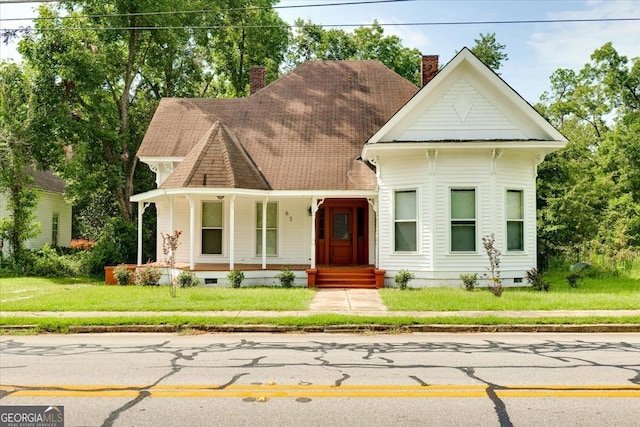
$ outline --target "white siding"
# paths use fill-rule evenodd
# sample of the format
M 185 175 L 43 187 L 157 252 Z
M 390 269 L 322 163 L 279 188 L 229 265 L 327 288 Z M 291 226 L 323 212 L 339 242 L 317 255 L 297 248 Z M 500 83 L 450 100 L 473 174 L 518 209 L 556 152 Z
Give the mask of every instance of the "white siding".
M 219 201 L 214 195 L 208 198 L 195 198 L 195 263 L 228 263 L 230 259 L 230 195 Z M 301 199 L 283 198 L 267 200 L 278 204 L 278 254 L 274 256 L 267 256 L 267 264 L 302 264 L 309 263 L 310 259 L 311 218 L 308 213 L 310 199 Z M 235 244 L 234 263 L 244 263 L 259 264 L 263 261 L 261 254 L 256 254 L 256 204 L 265 200 L 245 197 L 236 197 L 234 205 L 235 217 Z M 223 253 L 219 255 L 201 254 L 201 206 L 204 201 L 223 202 Z M 174 224 L 176 230 L 181 230 L 180 244 L 176 257 L 177 263 L 188 263 L 190 243 L 189 204 L 186 198 L 175 196 L 174 201 Z M 157 259 L 161 261 L 165 258 L 162 251 L 162 238 L 160 233 L 170 233 L 170 205 L 168 199 L 156 202 L 158 221 Z
M 63 195 L 58 193 L 42 192 L 34 212 L 35 221 L 38 225 L 40 231 L 37 236 L 25 242 L 25 248 L 37 250 L 42 248 L 44 244 L 52 244 L 52 229 L 53 215 L 58 213 L 58 237 L 57 246 L 70 247 L 71 237 L 72 209 L 71 205 L 66 202 Z M 9 213 L 6 209 L 6 201 L 3 196 L 0 200 L 0 217 L 8 217 Z
M 414 271 L 429 271 L 432 267 L 432 251 L 433 231 L 431 213 L 432 194 L 431 177 L 427 172 L 427 156 L 423 158 L 409 157 L 403 158 L 385 159 L 383 164 L 378 165 L 382 173 L 378 214 L 379 228 L 379 253 L 380 268 L 392 271 L 403 269 Z M 400 253 L 394 251 L 394 192 L 399 190 L 416 190 L 416 201 L 418 206 L 417 223 L 417 251 L 413 253 Z
M 482 244 L 482 236 L 494 234 L 497 248 L 503 252 L 501 259 L 501 272 L 506 284 L 510 284 L 515 277 L 522 278 L 525 271 L 536 265 L 535 161 L 532 154 L 506 150 L 501 156 L 494 159 L 494 154 L 490 149 L 462 150 L 440 150 L 435 162 L 430 164 L 425 152 L 424 158 L 419 156 L 377 159 L 381 178 L 379 218 L 380 240 L 380 268 L 387 269 L 387 281 L 399 270 L 405 268 L 417 275 L 412 286 L 437 285 L 458 283 L 460 273 L 482 273 L 487 273 L 488 259 Z M 450 193 L 452 189 L 476 189 L 476 253 L 450 253 Z M 418 251 L 414 254 L 393 253 L 393 191 L 403 189 L 416 189 L 420 209 Z M 508 189 L 523 190 L 524 206 L 525 250 L 521 252 L 506 252 L 506 217 L 505 194 Z

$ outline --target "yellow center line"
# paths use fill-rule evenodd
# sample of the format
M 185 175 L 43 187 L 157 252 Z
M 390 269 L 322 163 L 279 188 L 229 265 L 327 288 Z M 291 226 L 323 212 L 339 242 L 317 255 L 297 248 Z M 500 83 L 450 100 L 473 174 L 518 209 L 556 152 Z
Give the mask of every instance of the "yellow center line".
M 158 385 L 150 387 L 143 385 L 67 385 L 39 384 L 37 385 L 0 385 L 0 390 L 10 393 L 13 397 L 135 397 L 142 391 L 148 392 L 151 397 L 196 397 L 227 398 L 231 397 L 252 398 L 264 397 L 269 398 L 303 397 L 332 398 L 392 398 L 487 397 L 487 386 L 475 384 L 465 385 L 373 385 L 369 384 L 359 385 L 308 385 L 290 384 L 230 385 L 221 389 L 216 385 Z M 640 398 L 640 386 L 630 385 L 515 385 L 502 386 L 495 390 L 498 397 L 505 398 L 527 397 L 531 398 L 548 397 L 591 398 L 623 397 Z

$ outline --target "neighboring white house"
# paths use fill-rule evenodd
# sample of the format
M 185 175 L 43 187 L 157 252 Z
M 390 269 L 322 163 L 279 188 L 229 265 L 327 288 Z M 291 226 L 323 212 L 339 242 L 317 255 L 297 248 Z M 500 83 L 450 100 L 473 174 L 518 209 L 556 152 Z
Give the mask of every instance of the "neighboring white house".
M 38 235 L 26 241 L 24 246 L 28 249 L 37 250 L 42 248 L 45 244 L 69 247 L 71 241 L 72 207 L 64 198 L 64 184 L 62 180 L 49 171 L 31 171 L 34 181 L 34 186 L 42 191 L 34 211 L 35 221 L 38 225 L 39 231 Z M 7 209 L 7 202 L 6 195 L 0 193 L 0 218 L 5 218 L 9 216 Z M 8 255 L 8 242 L 4 242 L 3 253 Z
M 159 233 L 183 232 L 176 260 L 214 284 L 231 270 L 244 270 L 249 282 L 270 282 L 283 266 L 295 271 L 301 283 L 334 285 L 362 284 L 357 276 L 344 280 L 330 278 L 330 271 L 339 266 L 365 266 L 390 285 L 397 270 L 409 269 L 416 277 L 411 286 L 435 286 L 458 283 L 460 273 L 485 273 L 488 262 L 481 237 L 493 233 L 502 255 L 501 270 L 505 285 L 521 282 L 526 271 L 536 265 L 536 215 L 535 210 L 536 168 L 546 155 L 564 146 L 567 140 L 488 67 L 465 48 L 438 72 L 437 57 L 423 56 L 423 88 L 418 88 L 376 61 L 342 61 L 308 62 L 264 88 L 260 69 L 252 70 L 253 95 L 243 99 L 162 99 L 137 155 L 156 172 L 158 189 L 133 196 L 132 200 L 139 203 L 139 225 L 146 205 L 156 203 Z M 158 236 L 158 259 L 162 261 L 162 239 Z

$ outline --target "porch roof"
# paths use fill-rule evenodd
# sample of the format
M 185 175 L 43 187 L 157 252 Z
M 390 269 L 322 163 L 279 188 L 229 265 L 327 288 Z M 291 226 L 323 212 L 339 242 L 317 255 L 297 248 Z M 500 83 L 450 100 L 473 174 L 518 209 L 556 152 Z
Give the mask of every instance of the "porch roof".
M 169 189 L 161 188 L 138 194 L 136 194 L 129 199 L 133 202 L 154 202 L 170 196 L 185 196 L 201 197 L 230 196 L 251 197 L 260 199 L 267 198 L 316 198 L 320 199 L 325 198 L 378 198 L 378 190 L 255 190 L 241 189 L 219 188 L 171 188 Z

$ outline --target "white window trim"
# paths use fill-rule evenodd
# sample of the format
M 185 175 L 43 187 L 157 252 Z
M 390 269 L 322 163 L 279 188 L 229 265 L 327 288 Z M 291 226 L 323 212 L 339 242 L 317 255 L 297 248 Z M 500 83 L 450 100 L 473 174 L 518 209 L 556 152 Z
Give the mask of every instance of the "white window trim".
M 279 257 L 280 251 L 279 253 L 281 238 L 280 232 L 281 228 L 281 217 L 279 209 L 279 201 L 268 201 L 267 204 L 276 204 L 276 212 L 277 216 L 276 221 L 277 225 L 275 230 L 276 230 L 277 241 L 276 248 L 276 254 L 272 255 L 269 254 L 265 255 L 269 258 L 275 258 Z M 262 212 L 258 210 L 258 205 L 265 202 L 257 200 L 259 201 L 255 201 L 255 217 L 253 222 L 254 226 L 254 240 L 253 245 L 254 249 L 257 248 L 257 234 L 258 230 L 257 226 L 258 216 L 262 216 Z M 262 252 L 253 254 L 257 258 L 262 258 Z M 269 229 L 267 226 L 267 232 Z
M 505 243 L 505 253 L 520 255 L 526 253 L 526 230 L 527 226 L 525 218 L 526 218 L 525 207 L 525 198 L 526 196 L 524 188 L 514 188 L 506 187 L 504 193 L 505 200 L 504 207 L 505 215 L 504 213 Z M 510 250 L 508 248 L 508 223 L 511 221 L 522 221 L 522 242 L 523 246 L 522 249 Z M 518 220 L 514 219 L 510 219 L 508 216 L 508 200 L 507 195 L 509 191 L 516 191 L 520 192 L 521 196 L 521 204 L 522 218 Z
M 449 186 L 448 193 L 447 211 L 448 219 L 448 228 L 447 232 L 448 242 L 448 253 L 451 255 L 461 255 L 478 254 L 480 245 L 478 236 L 479 228 L 478 201 L 479 189 L 475 186 L 456 185 L 452 186 Z M 467 191 L 474 190 L 474 210 L 475 217 L 473 220 L 475 224 L 475 231 L 474 235 L 475 247 L 475 251 L 453 251 L 452 248 L 452 231 L 451 233 L 453 223 L 452 216 L 452 193 L 454 190 Z M 458 219 L 455 221 L 469 221 L 472 219 Z
M 214 200 L 209 199 L 205 200 L 201 200 L 199 204 L 199 216 L 196 220 L 199 226 L 200 231 L 197 237 L 199 244 L 199 257 L 216 258 L 224 258 L 226 250 L 225 241 L 225 236 L 228 225 L 226 222 L 227 215 L 225 215 L 226 209 L 226 200 Z M 203 247 L 202 235 L 202 231 L 206 229 L 214 229 L 216 228 L 206 227 L 206 228 L 202 226 L 203 214 L 203 207 L 205 203 L 217 203 L 221 204 L 222 208 L 222 217 L 221 254 L 215 254 L 203 253 L 202 249 Z
M 421 244 L 420 233 L 421 228 L 420 223 L 420 218 L 419 214 L 420 210 L 420 195 L 418 189 L 419 188 L 412 187 L 408 188 L 398 188 L 392 189 L 391 197 L 392 201 L 391 207 L 392 213 L 392 228 L 391 232 L 392 238 L 391 244 L 393 249 L 392 253 L 397 255 L 418 254 L 420 253 Z M 396 250 L 395 226 L 397 222 L 415 222 L 416 226 L 416 251 L 400 251 Z M 408 192 L 410 191 L 415 192 L 416 202 L 415 218 L 413 221 L 405 220 L 396 221 L 395 201 L 397 192 Z

